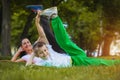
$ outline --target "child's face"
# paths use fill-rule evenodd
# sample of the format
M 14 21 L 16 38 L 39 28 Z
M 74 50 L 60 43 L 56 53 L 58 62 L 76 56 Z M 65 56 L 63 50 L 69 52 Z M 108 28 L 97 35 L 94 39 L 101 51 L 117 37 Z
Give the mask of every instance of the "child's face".
M 47 48 L 44 44 L 43 46 L 37 49 L 36 54 L 38 54 L 39 57 L 43 59 L 47 59 L 49 55 L 49 53 Z

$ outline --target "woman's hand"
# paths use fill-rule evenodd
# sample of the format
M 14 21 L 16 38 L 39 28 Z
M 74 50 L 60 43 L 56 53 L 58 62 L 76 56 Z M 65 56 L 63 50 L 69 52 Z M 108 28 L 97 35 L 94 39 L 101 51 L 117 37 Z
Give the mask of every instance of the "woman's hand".
M 16 52 L 20 53 L 24 51 L 22 48 L 23 47 L 19 47 L 18 51 Z
M 15 53 L 11 60 L 11 61 L 15 62 L 19 62 L 24 61 L 22 59 L 17 61 L 17 59 L 21 53 L 21 52 L 25 51 L 21 48 L 23 47 L 19 47 L 18 51 Z

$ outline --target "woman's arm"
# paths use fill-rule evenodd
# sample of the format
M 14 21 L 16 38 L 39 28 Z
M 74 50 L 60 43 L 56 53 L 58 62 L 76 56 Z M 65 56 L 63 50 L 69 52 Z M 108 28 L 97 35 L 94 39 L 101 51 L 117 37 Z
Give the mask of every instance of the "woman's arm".
M 43 30 L 43 29 L 40 24 L 40 12 L 42 11 L 38 10 L 37 13 L 36 17 L 35 18 L 35 25 L 36 25 L 39 36 L 38 41 L 45 42 L 43 43 L 49 44 L 49 43 Z
M 23 50 L 21 47 L 20 47 L 16 53 L 14 55 L 11 60 L 13 62 L 23 62 L 25 60 L 21 59 L 17 59 Z

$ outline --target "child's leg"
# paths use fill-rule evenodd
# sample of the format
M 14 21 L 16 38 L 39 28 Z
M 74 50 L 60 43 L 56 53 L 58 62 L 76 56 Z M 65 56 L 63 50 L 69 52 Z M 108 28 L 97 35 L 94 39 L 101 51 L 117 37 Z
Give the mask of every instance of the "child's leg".
M 41 16 L 41 21 L 40 21 L 44 31 L 49 42 L 51 44 L 53 49 L 57 52 L 61 53 L 65 53 L 64 50 L 61 49 L 57 43 L 53 34 L 51 30 L 50 31 L 50 27 L 49 22 L 47 18 L 43 16 Z
M 55 17 L 57 18 L 52 19 L 52 26 L 54 33 L 56 39 L 58 44 L 59 44 L 61 48 L 65 50 L 68 54 L 72 56 L 77 55 L 81 55 L 81 57 L 86 57 L 86 55 L 84 51 L 85 50 L 83 50 L 76 45 L 76 44 L 72 42 L 64 27 L 62 22 L 60 18 L 59 17 Z

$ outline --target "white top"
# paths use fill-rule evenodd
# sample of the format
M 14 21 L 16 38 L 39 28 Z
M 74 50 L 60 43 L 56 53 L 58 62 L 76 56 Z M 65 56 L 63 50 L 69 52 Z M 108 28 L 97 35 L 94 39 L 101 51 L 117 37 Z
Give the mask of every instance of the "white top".
M 31 56 L 31 54 L 28 54 L 21 57 L 21 58 L 27 62 L 28 62 L 28 61 Z M 33 62 L 35 63 L 42 60 L 42 59 L 38 57 L 34 57 Z
M 72 66 L 72 61 L 70 56 L 66 54 L 61 54 L 57 52 L 56 52 L 52 49 L 51 45 L 46 45 L 50 54 L 49 58 L 46 60 L 41 59 L 36 62 L 35 60 L 35 64 L 37 65 L 44 66 L 48 66 L 61 67 L 68 67 Z

